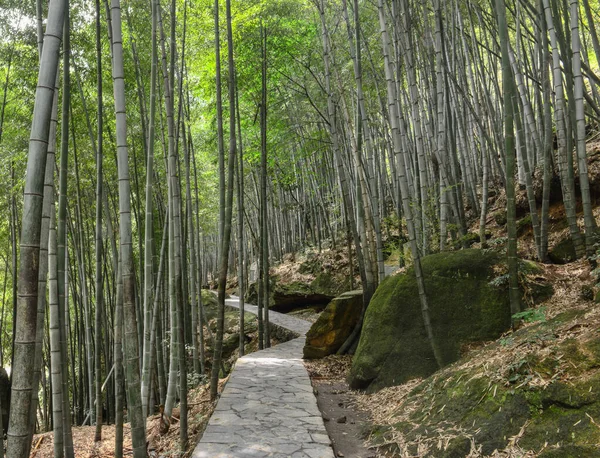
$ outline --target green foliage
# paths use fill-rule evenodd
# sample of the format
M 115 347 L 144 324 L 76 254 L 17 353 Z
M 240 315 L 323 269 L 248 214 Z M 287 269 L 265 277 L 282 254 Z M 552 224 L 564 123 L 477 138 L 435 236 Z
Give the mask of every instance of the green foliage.
M 187 374 L 187 386 L 188 390 L 194 389 L 195 388 L 202 384 L 204 384 L 208 383 L 208 378 L 206 374 L 201 374 L 191 371 L 190 370 Z
M 513 320 L 518 321 L 516 320 L 521 320 L 527 323 L 542 322 L 546 321 L 545 307 L 541 307 L 536 309 L 529 309 L 522 312 L 517 313 L 512 316 Z

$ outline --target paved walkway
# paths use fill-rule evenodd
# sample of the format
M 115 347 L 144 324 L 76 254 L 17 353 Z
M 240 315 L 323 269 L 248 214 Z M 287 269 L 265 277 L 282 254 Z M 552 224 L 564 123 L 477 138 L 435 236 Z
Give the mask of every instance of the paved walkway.
M 270 310 L 269 317 L 272 324 L 284 327 L 302 336 L 268 349 L 256 352 L 238 359 L 200 442 L 192 453 L 192 458 L 257 457 L 330 458 L 334 456 L 312 388 L 308 374 L 302 362 L 302 357 L 305 335 L 311 323 Z M 226 301 L 227 306 L 238 307 L 237 297 Z M 257 314 L 257 306 L 246 305 L 244 310 Z

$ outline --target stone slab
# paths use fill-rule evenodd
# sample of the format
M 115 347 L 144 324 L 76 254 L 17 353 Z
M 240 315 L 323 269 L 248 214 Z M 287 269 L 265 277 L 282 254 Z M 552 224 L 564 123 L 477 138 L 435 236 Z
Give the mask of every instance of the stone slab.
M 287 329 L 302 336 L 271 348 L 256 352 L 238 359 L 203 435 L 192 454 L 192 458 L 266 457 L 333 458 L 334 454 L 314 395 L 308 374 L 302 362 L 302 354 L 306 335 L 311 325 L 308 321 L 270 311 L 268 320 L 273 324 Z M 226 306 L 240 308 L 236 297 L 226 300 Z M 245 311 L 257 314 L 257 306 L 245 304 Z

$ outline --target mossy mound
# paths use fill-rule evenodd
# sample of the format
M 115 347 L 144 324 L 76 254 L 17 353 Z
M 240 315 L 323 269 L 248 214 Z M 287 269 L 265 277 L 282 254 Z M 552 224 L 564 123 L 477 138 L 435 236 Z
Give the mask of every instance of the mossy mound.
M 223 359 L 227 359 L 237 350 L 239 343 L 240 328 L 239 325 L 239 310 L 226 310 L 224 316 L 224 334 L 222 355 Z M 256 315 L 247 312 L 244 316 L 244 332 L 247 343 L 250 339 L 250 334 L 255 333 L 258 329 L 258 321 Z M 216 317 L 211 317 L 209 322 L 212 332 L 216 334 Z M 208 345 L 207 350 L 211 355 L 214 350 L 211 340 Z
M 527 215 L 516 222 L 517 236 L 520 237 L 524 235 L 530 230 L 532 230 L 532 222 L 531 215 L 529 214 Z
M 212 291 L 207 289 L 202 289 L 201 292 L 202 303 L 204 307 L 217 307 L 218 303 L 218 300 L 216 291 Z
M 315 323 L 311 327 L 306 336 L 306 343 L 304 347 L 304 358 L 311 359 L 322 358 L 328 355 L 334 354 L 343 344 L 350 335 L 359 320 L 362 310 L 363 301 L 362 298 L 362 289 L 345 293 L 335 298 L 328 304 Z
M 495 276 L 494 267 L 502 263 L 500 256 L 494 252 L 471 249 L 454 252 L 446 252 L 424 257 L 422 262 L 434 336 L 441 351 L 444 364 L 449 364 L 461 357 L 461 347 L 465 344 L 497 338 L 510 326 L 510 310 L 508 296 L 503 288 L 490 283 Z M 372 299 L 366 313 L 364 325 L 350 375 L 350 387 L 372 391 L 388 386 L 397 385 L 413 378 L 428 376 L 438 369 L 424 327 L 414 270 L 409 269 L 406 273 L 386 278 L 380 285 Z
M 510 327 L 510 310 L 508 294 L 508 277 L 505 257 L 491 250 L 468 249 L 454 252 L 444 252 L 424 257 L 422 261 L 433 332 L 442 354 L 443 364 L 447 365 L 459 359 L 463 348 L 474 343 L 495 339 Z M 398 385 L 413 378 L 429 376 L 438 369 L 424 326 L 414 270 L 410 269 L 403 274 L 386 278 L 380 285 L 372 299 L 366 314 L 362 333 L 349 378 L 352 387 L 372 391 L 388 386 Z M 548 299 L 553 293 L 552 287 L 543 277 L 541 268 L 535 263 L 521 260 L 519 270 L 524 303 L 530 306 Z
M 375 426 L 371 442 L 384 444 L 393 436 L 396 456 L 415 456 L 443 458 L 471 456 L 537 456 L 546 458 L 561 457 L 600 457 L 600 428 L 597 423 L 600 416 L 600 336 L 597 331 L 600 313 L 592 309 L 562 314 L 550 321 L 534 324 L 477 351 L 408 389 L 396 407 L 394 417 L 385 425 Z
M 574 245 L 570 237 L 566 237 L 558 242 L 555 246 L 550 249 L 548 253 L 548 256 L 553 263 L 558 264 L 566 264 L 575 261 L 577 257 Z
M 507 214 L 505 210 L 500 210 L 493 215 L 494 219 L 497 225 L 501 227 L 506 225 L 507 223 Z

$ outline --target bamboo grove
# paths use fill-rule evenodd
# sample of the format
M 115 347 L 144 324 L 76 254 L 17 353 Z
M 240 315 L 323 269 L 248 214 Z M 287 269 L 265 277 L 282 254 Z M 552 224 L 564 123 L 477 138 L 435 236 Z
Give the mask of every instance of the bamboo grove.
M 436 357 L 440 354 L 431 327 L 420 259 L 430 253 L 464 246 L 476 235 L 485 248 L 489 198 L 505 189 L 512 312 L 519 312 L 515 194 L 524 189 L 538 260 L 547 261 L 551 186 L 558 181 L 570 234 L 578 256 L 594 255 L 596 229 L 587 167 L 586 128 L 600 119 L 600 43 L 595 26 L 600 13 L 598 0 L 269 0 L 97 0 L 88 3 L 77 0 L 10 0 L 0 5 L 0 176 L 0 279 L 2 303 L 0 322 L 0 364 L 10 369 L 11 397 L 6 456 L 27 457 L 35 431 L 54 430 L 55 456 L 74 456 L 72 426 L 96 424 L 96 440 L 102 440 L 102 423 L 117 424 L 115 456 L 123 456 L 123 422 L 130 422 L 134 457 L 146 455 L 146 418 L 161 404 L 167 417 L 179 402 L 182 451 L 187 447 L 187 389 L 208 382 L 215 399 L 221 367 L 224 303 L 229 281 L 243 299 L 252 265 L 258 265 L 259 346 L 270 345 L 268 314 L 269 266 L 306 245 L 344 247 L 357 265 L 366 306 L 384 275 L 384 239 L 394 231 L 410 250 L 419 287 L 424 326 Z M 201 291 L 209 286 L 218 290 L 219 311 L 214 336 L 207 325 Z M 341 350 L 352 351 L 360 333 L 360 324 Z M 213 341 L 214 355 L 203 346 L 207 338 Z M 239 353 L 244 354 L 244 333 L 240 332 Z

